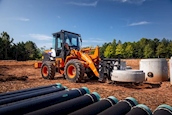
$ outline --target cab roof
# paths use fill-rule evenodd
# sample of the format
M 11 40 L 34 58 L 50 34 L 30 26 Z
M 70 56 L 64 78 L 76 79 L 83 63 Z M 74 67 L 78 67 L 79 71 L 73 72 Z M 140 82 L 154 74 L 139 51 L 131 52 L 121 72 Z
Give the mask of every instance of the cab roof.
M 65 30 L 61 30 L 61 31 L 54 33 L 53 32 L 53 36 L 54 36 L 58 34 L 66 32 L 69 33 L 77 35 L 81 37 L 81 35 L 76 33 Z

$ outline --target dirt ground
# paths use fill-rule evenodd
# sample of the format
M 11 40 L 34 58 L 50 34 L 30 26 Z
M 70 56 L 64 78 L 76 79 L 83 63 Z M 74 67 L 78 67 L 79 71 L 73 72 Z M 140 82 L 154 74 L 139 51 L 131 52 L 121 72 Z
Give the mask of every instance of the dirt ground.
M 161 84 L 153 84 L 146 86 L 144 85 L 143 87 L 132 85 L 134 84 L 115 83 L 117 84 L 100 83 L 97 81 L 89 81 L 85 83 L 72 83 L 68 81 L 63 79 L 62 77 L 57 74 L 56 73 L 55 80 L 46 80 L 42 78 L 40 73 L 40 69 L 34 69 L 33 65 L 35 61 L 31 61 L 19 62 L 11 60 L 12 61 L 4 61 L 0 60 L 0 93 L 12 91 L 29 88 L 48 85 L 56 83 L 60 83 L 64 86 L 68 87 L 69 89 L 72 88 L 88 87 L 91 92 L 97 92 L 100 94 L 101 98 L 105 98 L 109 96 L 114 96 L 120 100 L 121 100 L 127 97 L 134 97 L 138 102 L 146 105 L 153 110 L 158 106 L 162 104 L 167 104 L 171 106 L 172 106 L 172 97 L 171 99 L 172 93 L 172 88 L 170 85 L 169 81 L 164 82 Z M 139 69 L 139 60 L 133 60 L 126 60 L 127 65 L 132 67 L 134 69 Z

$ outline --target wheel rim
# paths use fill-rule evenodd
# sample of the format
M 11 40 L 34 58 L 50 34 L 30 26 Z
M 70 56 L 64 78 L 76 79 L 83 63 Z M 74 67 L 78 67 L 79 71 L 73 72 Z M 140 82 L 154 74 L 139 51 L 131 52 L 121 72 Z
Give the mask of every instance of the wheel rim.
M 71 65 L 69 65 L 67 71 L 68 77 L 70 78 L 74 78 L 76 75 L 76 70 L 75 66 Z
M 48 74 L 48 70 L 47 66 L 43 66 L 42 72 L 43 76 L 47 76 Z

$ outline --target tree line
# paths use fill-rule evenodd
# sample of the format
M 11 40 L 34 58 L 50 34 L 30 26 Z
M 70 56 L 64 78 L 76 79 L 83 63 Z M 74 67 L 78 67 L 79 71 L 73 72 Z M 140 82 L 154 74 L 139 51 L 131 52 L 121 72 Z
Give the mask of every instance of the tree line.
M 157 38 L 151 39 L 145 38 L 141 38 L 139 41 L 135 42 L 125 42 L 123 43 L 119 40 L 117 43 L 115 38 L 112 42 L 106 43 L 104 43 L 100 49 L 100 54 L 105 57 L 108 58 L 114 58 L 118 57 L 123 58 L 170 58 L 172 55 L 172 40 L 167 40 L 169 39 L 164 38 L 161 40 Z
M 117 57 L 124 58 L 170 58 L 172 55 L 172 40 L 167 40 L 169 39 L 164 38 L 161 40 L 157 38 L 151 39 L 145 38 L 141 38 L 139 41 L 135 42 L 126 42 L 122 43 L 119 39 L 118 43 L 114 38 L 113 41 L 108 43 L 104 43 L 100 48 L 100 55 L 105 57 L 108 58 L 119 58 Z M 39 49 L 34 42 L 30 41 L 16 43 L 12 42 L 14 41 L 14 39 L 9 37 L 11 36 L 6 32 L 2 32 L 0 35 L 0 60 L 17 60 L 21 61 L 30 60 L 41 59 L 42 55 L 42 51 L 45 50 L 45 47 L 43 47 Z
M 15 43 L 14 42 L 13 43 L 14 39 L 9 37 L 11 36 L 6 32 L 2 32 L 0 35 L 0 60 L 16 60 L 20 61 L 31 60 L 40 59 L 41 57 L 41 52 L 39 48 L 38 49 L 35 43 L 31 41 Z

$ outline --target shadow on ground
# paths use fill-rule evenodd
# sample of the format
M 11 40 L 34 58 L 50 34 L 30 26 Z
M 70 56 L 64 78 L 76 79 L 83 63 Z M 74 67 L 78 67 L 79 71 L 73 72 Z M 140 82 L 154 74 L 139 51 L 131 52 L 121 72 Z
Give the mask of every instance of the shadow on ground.
M 140 83 L 131 83 L 117 82 L 113 82 L 115 81 L 111 82 L 108 84 L 112 84 L 116 86 L 120 86 L 128 88 L 139 89 L 149 89 L 162 87 L 161 86 L 162 83 L 161 82 L 159 83 L 150 83 L 146 82 Z
M 28 78 L 28 76 L 21 76 L 17 77 L 19 76 L 7 75 L 9 76 L 6 76 L 2 78 L 0 78 L 0 82 L 14 81 L 17 80 L 22 81 L 26 81 Z

